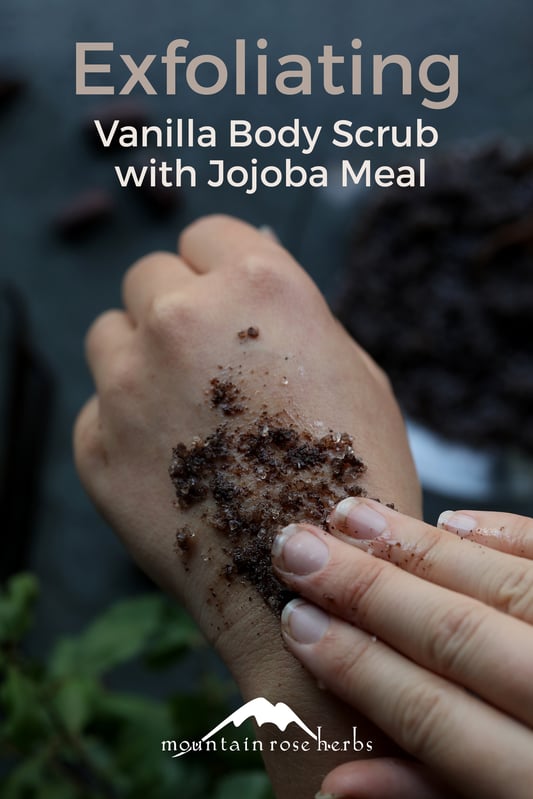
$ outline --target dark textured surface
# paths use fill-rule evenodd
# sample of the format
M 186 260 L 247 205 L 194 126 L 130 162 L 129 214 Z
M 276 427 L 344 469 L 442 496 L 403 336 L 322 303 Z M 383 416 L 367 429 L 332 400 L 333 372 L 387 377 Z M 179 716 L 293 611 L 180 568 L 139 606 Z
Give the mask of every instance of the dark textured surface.
M 428 175 L 428 187 L 411 191 L 392 190 L 378 199 L 359 222 L 353 241 L 353 256 L 347 262 L 346 285 L 338 310 L 340 320 L 389 375 L 399 400 L 408 415 L 447 439 L 480 449 L 499 450 L 513 449 L 533 458 L 533 428 L 529 422 L 533 405 L 533 341 L 530 330 L 533 313 L 533 149 L 495 144 L 434 161 Z
M 38 644 L 43 645 L 58 633 L 75 630 L 101 608 L 133 587 L 130 561 L 84 495 L 73 469 L 70 439 L 74 416 L 93 388 L 82 355 L 83 335 L 97 313 L 120 302 L 119 285 L 126 266 L 149 250 L 174 247 L 178 229 L 200 214 L 222 210 L 274 228 L 331 297 L 334 292 L 351 212 L 344 196 L 332 191 L 264 191 L 250 197 L 231 189 L 191 191 L 165 222 L 150 218 L 136 196 L 120 190 L 113 180 L 113 156 L 97 156 L 84 135 L 87 117 L 104 99 L 74 96 L 74 42 L 114 40 L 121 51 L 140 57 L 148 52 L 160 52 L 173 37 L 184 35 L 201 43 L 201 51 L 227 54 L 234 38 L 268 36 L 273 53 L 309 52 L 328 41 L 347 50 L 353 35 L 362 38 L 366 52 L 403 52 L 415 60 L 432 52 L 461 53 L 461 96 L 455 107 L 443 112 L 423 112 L 424 119 L 439 126 L 443 145 L 467 138 L 506 133 L 527 141 L 533 124 L 531 32 L 533 9 L 529 0 L 491 1 L 382 0 L 328 4 L 317 0 L 252 4 L 243 0 L 224 4 L 203 0 L 195 3 L 77 0 L 2 0 L 0 7 L 1 61 L 9 66 L 9 73 L 26 79 L 26 89 L 0 112 L 1 237 L 2 241 L 1 277 L 8 277 L 24 294 L 32 320 L 34 337 L 58 379 L 49 455 L 30 560 L 44 587 Z M 153 121 L 170 116 L 198 116 L 205 123 L 223 125 L 232 117 L 246 117 L 278 126 L 297 116 L 326 126 L 338 118 L 354 119 L 358 124 L 412 123 L 422 111 L 417 98 L 403 98 L 394 91 L 384 98 L 315 95 L 310 98 L 239 98 L 226 93 L 202 101 L 193 96 L 140 98 Z M 52 233 L 51 220 L 71 197 L 90 187 L 111 190 L 116 204 L 114 220 L 79 246 L 65 246 Z M 318 163 L 340 158 L 323 139 L 315 158 Z

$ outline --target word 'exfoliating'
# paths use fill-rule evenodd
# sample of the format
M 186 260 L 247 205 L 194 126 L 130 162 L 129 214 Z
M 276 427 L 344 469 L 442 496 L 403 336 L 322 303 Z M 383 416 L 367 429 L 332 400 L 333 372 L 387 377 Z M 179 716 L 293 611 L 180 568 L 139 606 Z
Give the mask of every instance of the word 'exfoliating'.
M 269 42 L 262 37 L 255 42 L 256 51 L 252 54 L 246 39 L 236 39 L 233 61 L 229 64 L 216 54 L 198 54 L 188 58 L 189 39 L 177 38 L 168 43 L 165 55 L 147 54 L 139 62 L 129 54 L 119 54 L 120 60 L 112 59 L 96 63 L 95 58 L 103 59 L 102 52 L 114 53 L 114 42 L 76 42 L 76 93 L 80 95 L 113 95 L 118 87 L 120 95 L 129 95 L 135 88 L 151 96 L 162 93 L 153 85 L 163 78 L 164 94 L 173 95 L 178 94 L 178 85 L 200 95 L 216 95 L 230 85 L 236 95 L 246 95 L 249 91 L 259 95 L 266 95 L 273 91 L 286 95 L 310 95 L 317 84 L 328 95 L 339 95 L 348 92 L 355 96 L 363 94 L 367 85 L 373 95 L 384 95 L 384 78 L 400 84 L 402 95 L 412 95 L 415 88 L 421 88 L 426 94 L 420 102 L 425 107 L 438 110 L 448 108 L 456 102 L 459 94 L 459 55 L 430 54 L 421 60 L 416 71 L 408 57 L 400 54 L 376 54 L 366 57 L 359 52 L 363 46 L 361 39 L 355 37 L 351 42 L 352 53 L 348 56 L 335 52 L 333 45 L 323 45 L 320 53 L 313 58 L 293 52 L 274 59 L 267 51 Z M 414 87 L 414 72 L 417 76 L 419 87 Z M 164 66 L 164 79 L 158 62 Z M 119 88 L 115 77 L 123 81 Z M 103 75 L 111 75 L 103 83 Z

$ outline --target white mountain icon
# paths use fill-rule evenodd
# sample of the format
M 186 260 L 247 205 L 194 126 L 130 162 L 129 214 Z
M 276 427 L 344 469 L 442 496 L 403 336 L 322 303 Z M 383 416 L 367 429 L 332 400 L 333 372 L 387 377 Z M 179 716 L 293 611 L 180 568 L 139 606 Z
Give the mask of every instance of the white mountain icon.
M 281 731 L 285 731 L 290 724 L 294 723 L 313 739 L 318 740 L 317 736 L 285 703 L 279 702 L 275 705 L 265 698 L 259 697 L 250 701 L 230 715 L 200 739 L 206 741 L 231 723 L 236 727 L 241 726 L 248 718 L 254 718 L 259 727 L 266 723 L 272 723 Z M 175 754 L 173 757 L 179 757 L 186 752 Z

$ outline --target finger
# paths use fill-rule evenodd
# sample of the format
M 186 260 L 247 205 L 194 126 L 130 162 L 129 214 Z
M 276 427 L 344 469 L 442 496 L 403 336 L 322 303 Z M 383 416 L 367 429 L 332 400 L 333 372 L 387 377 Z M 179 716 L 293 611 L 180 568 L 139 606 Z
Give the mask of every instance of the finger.
M 371 636 L 301 600 L 292 600 L 282 613 L 283 636 L 288 647 L 310 672 L 329 689 L 372 721 L 402 747 L 465 795 L 495 799 L 512 795 L 514 799 L 525 799 L 530 796 L 533 767 L 531 756 L 533 737 L 531 731 L 455 685 L 413 663 L 402 655 Z M 486 767 L 490 756 L 490 770 Z
M 125 274 L 122 287 L 123 301 L 127 311 L 135 324 L 139 322 L 149 310 L 158 297 L 163 297 L 169 293 L 179 291 L 195 277 L 194 273 L 184 261 L 175 254 L 163 252 L 155 252 L 137 261 Z
M 110 365 L 115 363 L 117 354 L 132 348 L 134 332 L 127 315 L 123 311 L 111 310 L 99 316 L 93 323 L 86 334 L 85 345 L 86 356 L 97 390 L 101 392 L 110 369 Z
M 333 613 L 369 631 L 417 663 L 460 684 L 527 723 L 533 723 L 533 692 L 530 676 L 533 659 L 533 631 L 529 625 L 498 612 L 475 600 L 420 579 L 339 540 L 324 531 L 310 525 L 291 525 L 276 537 L 273 548 L 273 562 L 277 573 L 285 584 L 314 603 L 326 607 Z
M 99 403 L 97 395 L 93 395 L 82 408 L 75 421 L 73 432 L 73 445 L 75 465 L 82 482 L 87 486 L 88 478 L 97 471 L 106 460 L 106 454 L 101 433 L 101 428 L 99 414 Z
M 317 799 L 328 799 L 328 797 L 336 797 L 344 799 L 394 799 L 453 799 L 454 793 L 425 768 L 411 761 L 389 758 L 378 758 L 371 760 L 363 760 L 344 764 L 331 771 L 324 780 Z
M 266 235 L 256 228 L 240 220 L 225 215 L 214 215 L 201 218 L 185 229 L 180 236 L 179 245 L 179 253 L 197 272 L 204 273 L 226 269 L 240 264 L 244 261 L 277 258 L 281 255 L 296 268 L 296 264 L 286 251 L 270 236 Z
M 488 547 L 524 558 L 533 560 L 533 519 L 515 514 L 480 511 L 464 511 L 446 511 L 440 515 L 438 522 L 439 528 L 476 542 Z
M 479 544 L 439 530 L 421 521 L 401 514 L 373 500 L 349 497 L 338 505 L 329 518 L 329 529 L 343 540 L 426 580 L 477 599 L 490 606 L 533 624 L 533 565 L 522 558 L 488 549 Z

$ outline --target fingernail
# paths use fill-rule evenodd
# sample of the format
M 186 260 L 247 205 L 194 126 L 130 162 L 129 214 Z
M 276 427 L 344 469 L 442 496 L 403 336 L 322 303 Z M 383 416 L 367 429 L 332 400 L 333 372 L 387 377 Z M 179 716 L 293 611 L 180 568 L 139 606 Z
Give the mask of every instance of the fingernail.
M 385 532 L 388 526 L 387 521 L 383 515 L 360 499 L 351 497 L 341 501 L 335 509 L 331 517 L 331 520 L 335 526 L 341 529 L 346 533 L 356 538 L 367 540 L 375 539 Z
M 302 526 L 294 524 L 286 527 L 278 534 L 274 540 L 272 548 L 272 555 L 277 567 L 283 571 L 301 576 L 308 575 L 321 570 L 326 564 L 329 558 L 329 551 L 326 543 Z
M 329 627 L 330 617 L 320 609 L 305 602 L 299 599 L 295 599 L 288 603 L 283 610 L 281 618 L 282 626 L 286 634 L 298 643 L 305 644 L 314 644 L 321 640 Z
M 477 527 L 477 523 L 475 519 L 467 514 L 457 513 L 453 511 L 446 511 L 440 514 L 437 524 L 438 527 L 457 534 L 462 537 L 466 537 Z

